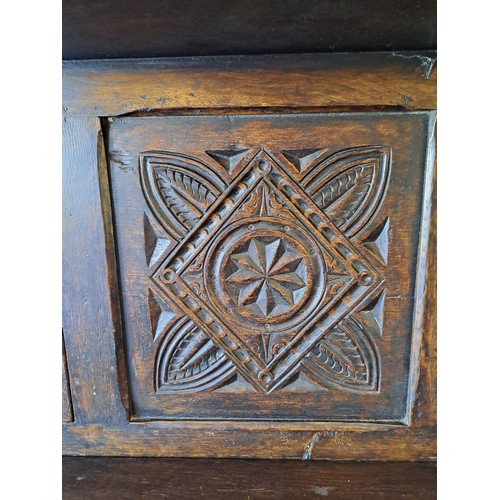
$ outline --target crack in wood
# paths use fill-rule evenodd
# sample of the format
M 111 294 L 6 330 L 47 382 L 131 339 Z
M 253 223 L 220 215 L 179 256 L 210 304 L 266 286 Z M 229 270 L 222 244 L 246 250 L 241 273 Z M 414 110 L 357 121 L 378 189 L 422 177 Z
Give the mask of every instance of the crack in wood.
M 303 453 L 302 460 L 310 460 L 311 458 L 312 452 L 315 445 L 318 441 L 322 435 L 322 432 L 316 432 L 305 448 Z

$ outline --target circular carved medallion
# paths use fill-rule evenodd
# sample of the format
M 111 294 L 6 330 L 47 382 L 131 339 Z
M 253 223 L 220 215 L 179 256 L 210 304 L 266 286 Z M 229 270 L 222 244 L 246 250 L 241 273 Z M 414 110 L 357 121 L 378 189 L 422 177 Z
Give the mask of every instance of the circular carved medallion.
M 205 285 L 214 306 L 227 318 L 257 333 L 283 330 L 303 321 L 318 303 L 324 290 L 324 265 L 319 247 L 302 228 L 292 221 L 272 217 L 245 219 L 231 226 L 217 238 L 208 255 L 205 276 Z

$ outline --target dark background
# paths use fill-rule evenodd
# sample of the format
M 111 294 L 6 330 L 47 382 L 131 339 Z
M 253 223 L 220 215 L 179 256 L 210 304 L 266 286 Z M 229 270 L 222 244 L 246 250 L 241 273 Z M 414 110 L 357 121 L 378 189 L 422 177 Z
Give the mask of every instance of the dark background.
M 245 54 L 329 52 L 371 51 L 436 50 L 436 0 L 183 0 L 63 0 L 63 59 L 78 59 Z

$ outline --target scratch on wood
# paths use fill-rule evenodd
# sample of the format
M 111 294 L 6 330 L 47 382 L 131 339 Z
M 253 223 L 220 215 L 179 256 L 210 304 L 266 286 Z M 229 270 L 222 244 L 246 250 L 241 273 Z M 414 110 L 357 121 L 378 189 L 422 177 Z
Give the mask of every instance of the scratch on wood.
M 392 55 L 398 57 L 409 59 L 415 58 L 419 59 L 421 63 L 419 68 L 422 68 L 422 72 L 425 79 L 429 80 L 433 68 L 436 61 L 436 58 L 429 57 L 420 55 L 404 55 L 393 51 Z
M 323 430 L 314 434 L 311 440 L 307 445 L 302 456 L 302 460 L 310 460 L 311 458 L 313 449 L 316 443 L 323 437 L 328 438 L 332 438 L 333 444 L 337 446 L 348 446 L 352 444 L 350 437 L 343 431 Z
M 311 489 L 316 495 L 321 496 L 329 496 L 329 493 L 338 488 L 336 488 L 332 486 L 326 487 L 313 485 Z
M 314 446 L 322 435 L 322 432 L 316 432 L 313 436 L 313 437 L 307 445 L 304 451 L 302 458 L 302 460 L 310 460 L 312 452 Z

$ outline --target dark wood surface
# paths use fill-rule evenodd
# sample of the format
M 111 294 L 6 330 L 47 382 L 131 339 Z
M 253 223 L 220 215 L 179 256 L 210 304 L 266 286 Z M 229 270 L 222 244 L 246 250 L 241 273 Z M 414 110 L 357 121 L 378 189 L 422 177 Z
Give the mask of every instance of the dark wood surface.
M 436 0 L 380 0 L 375 2 L 367 0 L 340 1 L 336 0 L 235 0 L 230 2 L 223 0 L 147 0 L 139 2 L 135 0 L 112 0 L 97 2 L 89 0 L 64 0 L 62 24 L 63 36 L 63 59 L 204 55 L 358 51 L 427 50 L 436 48 Z
M 107 180 L 103 183 L 102 175 L 106 176 L 106 169 L 99 166 L 103 144 L 98 118 L 72 116 L 63 118 L 63 249 L 63 327 L 73 407 L 77 422 L 107 422 L 126 417 L 122 399 L 127 393 L 119 388 L 116 375 L 119 364 L 119 355 L 124 350 L 114 347 L 121 345 L 113 333 L 117 331 L 117 309 L 120 300 L 113 293 L 113 286 L 108 279 L 114 270 L 113 266 L 112 231 L 102 205 L 110 207 L 106 193 Z
M 436 463 L 406 463 L 382 462 L 348 463 L 284 461 L 183 459 L 63 457 L 63 498 L 68 500 L 161 498 L 178 499 L 210 498 L 217 499 L 288 499 L 341 498 L 347 500 L 354 500 L 378 498 L 389 499 L 415 499 L 430 500 L 436 497 Z
M 352 421 L 408 423 L 411 377 L 410 356 L 412 336 L 416 338 L 417 356 L 412 362 L 417 366 L 421 328 L 412 328 L 423 293 L 415 293 L 420 268 L 419 241 L 427 236 L 428 224 L 421 218 L 430 200 L 424 196 L 429 141 L 434 125 L 434 113 L 375 113 L 165 117 L 115 118 L 108 126 L 110 167 L 129 379 L 134 419 L 200 419 Z M 332 228 L 332 238 L 325 237 L 317 228 Z M 269 172 L 260 174 L 260 162 L 267 162 Z M 169 272 L 178 277 L 174 281 L 164 278 Z M 289 196 L 280 183 L 294 190 Z M 240 158 L 231 166 L 226 158 Z M 293 197 L 300 198 L 307 211 Z
M 314 56 L 202 58 L 185 60 L 72 62 L 64 65 L 64 267 L 64 329 L 74 422 L 63 424 L 64 453 L 79 455 L 103 455 L 282 458 L 354 460 L 363 459 L 422 460 L 435 459 L 435 227 L 432 217 L 428 259 L 426 263 L 426 226 L 431 213 L 426 201 L 420 220 L 421 241 L 418 260 L 411 259 L 410 268 L 419 270 L 414 292 L 402 291 L 410 302 L 414 295 L 421 299 L 413 318 L 422 318 L 422 336 L 412 335 L 410 385 L 409 406 L 414 408 L 410 426 L 378 422 L 273 421 L 155 420 L 129 422 L 137 410 L 129 400 L 129 371 L 143 369 L 135 363 L 126 366 L 124 358 L 128 351 L 123 344 L 122 313 L 112 216 L 114 212 L 109 190 L 107 163 L 100 125 L 110 116 L 118 127 L 121 115 L 130 115 L 125 120 L 179 120 L 184 123 L 199 116 L 201 121 L 220 119 L 227 122 L 225 134 L 239 130 L 228 118 L 241 122 L 259 114 L 261 122 L 278 114 L 293 122 L 308 114 L 321 121 L 322 113 L 347 112 L 364 117 L 394 113 L 409 117 L 415 108 L 427 116 L 435 107 L 436 74 L 433 54 L 362 54 L 354 55 L 326 54 Z M 137 175 L 138 159 L 108 150 L 124 177 Z M 408 197 L 431 198 L 432 178 L 428 174 L 418 193 L 406 183 Z M 286 151 L 314 147 L 312 134 L 302 136 L 296 131 L 289 136 L 296 143 Z M 147 238 L 135 239 L 123 247 L 132 252 L 136 246 L 154 253 L 152 230 Z M 246 141 L 244 133 L 237 140 L 213 149 L 239 148 L 236 143 Z M 433 129 L 429 129 L 427 158 L 432 161 Z M 333 138 L 321 146 L 344 147 Z M 269 138 L 279 133 L 279 127 L 268 127 Z M 300 167 L 300 160 L 291 158 L 289 168 Z M 217 143 L 217 133 L 208 133 L 205 138 Z M 414 332 L 420 331 L 420 320 L 414 321 Z M 403 178 L 397 189 L 406 190 Z M 164 151 L 169 141 L 157 145 Z M 432 172 L 422 161 L 420 168 Z M 405 219 L 403 211 L 394 216 Z

